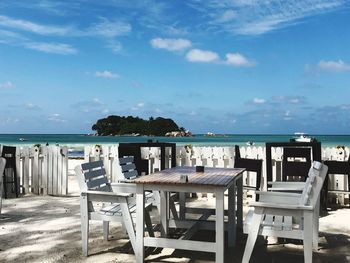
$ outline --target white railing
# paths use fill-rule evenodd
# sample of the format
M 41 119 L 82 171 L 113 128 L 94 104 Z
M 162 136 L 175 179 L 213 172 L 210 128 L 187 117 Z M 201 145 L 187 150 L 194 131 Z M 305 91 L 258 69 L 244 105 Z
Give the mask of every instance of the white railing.
M 188 166 L 203 165 L 209 167 L 234 167 L 234 147 L 188 147 L 178 146 L 176 149 L 176 164 L 179 166 Z M 116 178 L 119 171 L 117 168 L 118 162 L 118 145 L 98 145 L 94 146 L 85 146 L 85 161 L 98 160 L 103 160 L 107 171 L 112 181 Z M 263 159 L 263 167 L 262 182 L 265 190 L 267 186 L 266 177 L 266 164 L 265 147 L 245 146 L 247 147 L 240 147 L 241 157 L 244 158 Z M 349 148 L 326 147 L 328 148 L 322 148 L 322 160 L 333 160 L 344 161 L 349 158 Z M 149 159 L 149 167 L 151 172 L 160 167 L 160 149 L 156 147 L 143 147 L 141 151 L 142 159 Z M 281 174 L 283 151 L 281 147 L 271 148 L 273 175 L 273 180 L 280 180 Z M 349 191 L 348 186 L 348 177 L 343 175 L 330 175 L 330 181 L 329 188 L 344 191 Z M 245 182 L 250 185 L 255 185 L 255 173 L 245 173 L 244 178 Z M 171 154 L 170 149 L 165 152 L 166 160 L 166 167 L 171 167 Z
M 68 186 L 68 146 L 35 146 L 29 147 L 17 147 L 17 172 L 23 193 L 27 193 L 57 195 L 66 195 Z M 176 164 L 179 166 L 187 166 L 204 165 L 210 167 L 233 167 L 234 163 L 234 147 L 190 147 L 178 146 L 176 149 Z M 111 181 L 116 181 L 120 174 L 118 155 L 118 144 L 112 145 L 89 145 L 84 147 L 84 161 L 103 160 L 106 171 L 109 176 Z M 255 158 L 264 160 L 263 165 L 262 183 L 266 190 L 266 164 L 265 147 L 247 146 L 240 148 L 242 158 Z M 328 147 L 322 149 L 322 160 L 335 160 L 344 161 L 348 159 L 350 151 L 348 147 L 344 148 Z M 149 160 L 149 169 L 151 172 L 160 168 L 160 149 L 155 147 L 144 147 L 141 152 L 142 158 Z M 283 154 L 282 148 L 271 148 L 272 158 L 273 180 L 279 179 L 281 175 L 281 165 Z M 343 175 L 330 175 L 330 181 L 329 188 L 342 191 L 349 191 L 348 186 L 348 177 Z M 244 178 L 245 182 L 250 185 L 255 185 L 255 173 L 245 173 Z M 165 151 L 166 163 L 166 167 L 171 167 L 171 150 L 170 148 Z
M 64 146 L 63 147 L 57 146 L 24 146 L 22 147 L 17 147 L 16 152 L 16 161 L 17 179 L 19 182 L 20 188 L 20 192 L 24 194 L 28 193 L 48 195 L 67 195 L 68 189 L 68 147 Z

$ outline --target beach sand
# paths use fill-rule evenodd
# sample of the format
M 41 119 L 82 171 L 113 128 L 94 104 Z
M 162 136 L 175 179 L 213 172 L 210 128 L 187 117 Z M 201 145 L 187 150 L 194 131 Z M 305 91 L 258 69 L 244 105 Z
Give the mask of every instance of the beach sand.
M 20 198 L 3 200 L 3 207 L 0 219 L 0 262 L 135 262 L 135 257 L 127 236 L 118 223 L 111 224 L 110 236 L 111 240 L 107 242 L 103 241 L 101 222 L 90 222 L 89 257 L 82 257 L 81 250 L 80 217 L 79 204 L 79 191 L 73 168 L 82 160 L 69 160 L 69 196 L 65 197 L 40 196 L 28 195 Z M 348 222 L 350 218 L 350 209 L 345 208 L 332 211 L 326 216 L 320 219 L 320 244 L 321 249 L 314 255 L 314 262 L 350 262 L 350 226 Z M 260 239 L 253 254 L 252 262 L 303 262 L 303 247 L 300 243 L 294 244 L 264 246 Z M 147 258 L 151 262 L 215 262 L 214 254 L 210 253 L 189 252 L 170 249 L 166 249 L 154 253 Z M 227 256 L 230 262 L 240 262 L 243 253 L 246 237 L 239 236 L 238 244 L 234 251 L 231 250 Z M 214 202 L 205 198 L 201 198 L 195 201 L 207 206 L 212 206 Z M 205 232 L 203 237 L 208 238 L 214 236 Z M 245 205 L 245 211 L 249 208 Z

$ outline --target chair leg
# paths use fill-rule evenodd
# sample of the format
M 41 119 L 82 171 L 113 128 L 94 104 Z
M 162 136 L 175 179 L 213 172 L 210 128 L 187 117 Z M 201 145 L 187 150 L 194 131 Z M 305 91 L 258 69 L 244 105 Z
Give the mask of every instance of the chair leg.
M 109 221 L 103 221 L 103 235 L 104 241 L 108 241 L 109 227 Z
M 152 224 L 151 219 L 151 218 L 149 213 L 150 212 L 145 209 L 144 211 L 145 215 L 144 213 L 145 217 L 145 221 L 146 227 L 150 237 L 154 237 L 155 236 L 154 233 Z
M 304 262 L 307 263 L 312 263 L 312 259 L 313 237 L 313 223 L 314 225 L 313 218 L 313 212 L 311 212 L 307 211 L 309 212 L 304 212 L 304 236 L 303 240 L 304 246 Z
M 176 220 L 180 219 L 179 218 L 176 208 L 174 200 L 174 197 L 171 197 L 170 195 L 169 200 L 169 207 L 173 216 L 174 219 Z
M 120 203 L 120 204 L 122 211 L 122 215 L 125 226 L 130 240 L 132 246 L 135 254 L 136 252 L 136 236 L 132 218 L 129 210 L 127 201 L 124 203 Z
M 82 251 L 84 256 L 88 256 L 88 243 L 89 227 L 88 210 L 88 206 L 87 197 L 85 196 L 81 196 L 81 226 L 82 244 Z
M 248 263 L 250 259 L 259 231 L 260 225 L 262 218 L 263 214 L 263 210 L 258 208 L 255 208 L 250 230 L 248 236 L 242 261 L 242 263 Z
M 0 175 L 0 181 L 1 179 L 0 184 L 0 216 L 1 214 L 2 206 L 2 202 L 3 188 L 2 175 Z
M 319 196 L 314 210 L 313 217 L 313 222 L 314 220 L 313 227 L 313 248 L 314 250 L 318 250 L 318 245 L 319 227 L 319 221 L 320 203 L 320 196 Z

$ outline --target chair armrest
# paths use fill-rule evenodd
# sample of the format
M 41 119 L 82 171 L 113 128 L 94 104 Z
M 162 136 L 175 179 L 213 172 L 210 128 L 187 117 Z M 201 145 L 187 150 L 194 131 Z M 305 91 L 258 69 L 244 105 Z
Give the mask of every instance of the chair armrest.
M 311 206 L 306 206 L 297 204 L 293 204 L 275 203 L 257 202 L 253 202 L 249 205 L 255 207 L 257 207 L 266 208 L 290 210 L 313 210 L 313 207 Z
M 114 193 L 129 193 L 127 194 L 131 195 L 136 193 L 136 184 L 132 183 L 125 183 L 119 182 L 117 183 L 112 183 L 110 184 Z
M 271 185 L 270 189 L 269 187 L 268 190 L 270 191 L 295 192 L 302 192 L 305 186 L 305 182 L 268 182 L 268 185 Z
M 122 193 L 120 194 L 112 192 L 103 192 L 99 191 L 87 190 L 89 191 L 81 192 L 81 196 L 83 197 L 85 196 L 87 197 L 89 201 L 95 201 L 108 202 L 119 203 L 123 203 L 127 202 L 127 198 L 129 197 L 129 194 L 124 194 Z
M 285 192 L 273 192 L 259 191 L 254 192 L 258 195 L 259 195 L 259 201 L 268 203 L 279 204 L 291 204 L 295 205 L 299 203 L 300 202 L 301 194 Z
M 270 181 L 266 184 L 273 186 L 272 187 L 276 186 L 277 187 L 283 186 L 283 187 L 287 186 L 285 187 L 303 187 L 305 184 L 305 182 L 296 182 L 286 181 L 288 182 L 282 181 Z

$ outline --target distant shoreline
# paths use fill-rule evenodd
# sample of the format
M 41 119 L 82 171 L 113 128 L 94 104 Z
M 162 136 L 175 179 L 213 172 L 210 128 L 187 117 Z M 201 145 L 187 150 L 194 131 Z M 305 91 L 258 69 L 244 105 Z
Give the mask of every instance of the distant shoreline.
M 223 136 L 207 136 L 204 134 L 196 134 L 192 137 L 166 137 L 144 136 L 137 137 L 121 136 L 83 136 L 80 134 L 0 134 L 0 145 L 31 145 L 40 144 L 45 145 L 47 142 L 50 146 L 55 144 L 64 145 L 75 148 L 83 147 L 86 145 L 105 145 L 121 143 L 144 142 L 151 140 L 154 142 L 171 142 L 181 146 L 190 144 L 194 146 L 232 146 L 236 144 L 243 146 L 247 146 L 247 142 L 252 142 L 256 146 L 264 146 L 266 142 L 281 142 L 288 141 L 295 135 L 267 135 L 261 134 L 257 135 L 247 134 L 226 134 Z M 350 146 L 350 135 L 310 135 L 322 143 L 322 147 L 330 147 L 339 145 Z M 18 140 L 22 137 L 23 141 Z

